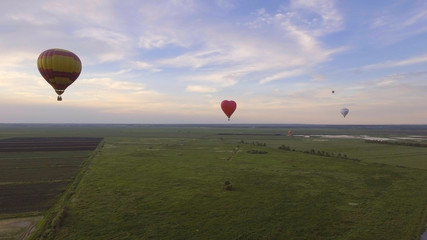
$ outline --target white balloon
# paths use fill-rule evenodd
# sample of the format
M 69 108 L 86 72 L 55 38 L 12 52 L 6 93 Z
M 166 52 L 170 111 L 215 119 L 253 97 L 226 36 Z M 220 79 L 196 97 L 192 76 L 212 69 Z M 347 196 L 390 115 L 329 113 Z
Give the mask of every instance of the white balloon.
M 340 111 L 340 113 L 343 115 L 344 119 L 349 112 L 349 109 L 347 108 L 342 108 Z

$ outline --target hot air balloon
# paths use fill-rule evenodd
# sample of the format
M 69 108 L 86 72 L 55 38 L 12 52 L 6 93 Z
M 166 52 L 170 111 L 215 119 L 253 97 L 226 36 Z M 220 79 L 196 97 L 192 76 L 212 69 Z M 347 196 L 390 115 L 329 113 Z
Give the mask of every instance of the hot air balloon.
M 340 111 L 340 113 L 343 115 L 344 119 L 349 112 L 349 109 L 347 108 L 342 108 Z
M 237 106 L 236 102 L 232 100 L 228 101 L 229 100 L 223 100 L 221 103 L 221 107 L 223 111 L 226 115 L 228 118 L 229 121 L 232 114 L 233 114 Z
M 290 129 L 287 134 L 289 136 L 293 136 L 293 133 Z
M 333 91 L 332 89 L 332 93 L 335 93 L 334 89 Z
M 58 95 L 57 100 L 60 101 L 62 100 L 61 94 L 65 91 L 65 89 L 69 86 L 77 79 L 81 72 L 82 66 L 81 62 L 77 55 L 67 50 L 55 48 L 56 49 L 49 49 L 41 53 L 38 58 L 37 63 L 38 69 L 40 73 L 43 77 L 53 88 Z

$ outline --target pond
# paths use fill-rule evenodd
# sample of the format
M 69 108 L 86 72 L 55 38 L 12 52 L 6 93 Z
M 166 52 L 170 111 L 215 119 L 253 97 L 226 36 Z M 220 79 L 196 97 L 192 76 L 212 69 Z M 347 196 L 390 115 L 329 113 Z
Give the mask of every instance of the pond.
M 427 240 L 427 227 L 425 231 L 421 236 L 421 239 L 419 240 Z

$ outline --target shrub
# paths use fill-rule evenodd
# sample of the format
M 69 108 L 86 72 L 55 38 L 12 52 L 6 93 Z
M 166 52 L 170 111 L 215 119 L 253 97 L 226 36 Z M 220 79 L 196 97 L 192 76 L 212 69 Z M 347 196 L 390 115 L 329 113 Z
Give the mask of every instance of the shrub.
M 231 182 L 227 180 L 227 181 L 224 182 L 223 190 L 232 191 L 233 188 Z

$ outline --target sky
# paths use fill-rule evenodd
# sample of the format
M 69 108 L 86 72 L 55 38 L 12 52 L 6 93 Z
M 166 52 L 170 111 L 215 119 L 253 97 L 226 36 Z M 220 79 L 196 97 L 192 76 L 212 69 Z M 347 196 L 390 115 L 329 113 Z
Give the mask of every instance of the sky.
M 264 124 L 272 123 L 281 124 L 427 124 L 427 1 L 423 0 L 339 0 L 156 0 L 1 0 L 0 6 L 0 123 L 131 123 L 236 124 L 245 123 Z M 79 56 L 83 66 L 80 76 L 64 93 L 62 102 L 56 101 L 56 93 L 40 74 L 37 68 L 37 59 L 41 52 L 53 48 L 67 49 Z M 237 107 L 229 122 L 220 107 L 221 100 L 235 100 Z M 345 119 L 339 112 L 344 106 L 350 110 Z

